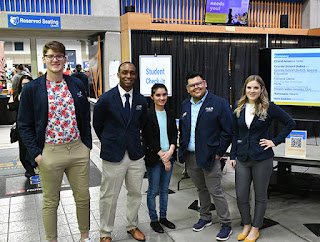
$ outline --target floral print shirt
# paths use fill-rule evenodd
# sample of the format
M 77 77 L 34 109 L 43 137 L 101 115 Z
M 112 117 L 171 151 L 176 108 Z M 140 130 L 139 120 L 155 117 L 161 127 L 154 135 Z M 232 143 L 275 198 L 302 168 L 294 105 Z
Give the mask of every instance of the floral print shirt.
M 78 129 L 76 117 L 75 113 L 75 109 L 74 100 L 68 88 L 66 81 L 64 79 L 59 82 L 52 82 L 46 79 L 46 84 L 48 96 L 48 120 L 46 129 L 45 140 L 46 143 L 68 143 L 72 141 L 76 140 L 80 138 L 80 133 Z

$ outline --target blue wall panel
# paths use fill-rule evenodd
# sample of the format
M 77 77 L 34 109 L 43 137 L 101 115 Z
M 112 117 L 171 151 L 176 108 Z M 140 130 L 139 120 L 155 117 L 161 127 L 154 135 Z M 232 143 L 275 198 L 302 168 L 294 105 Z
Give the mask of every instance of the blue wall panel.
M 91 15 L 91 0 L 45 0 L 0 0 L 0 12 L 26 12 L 39 13 L 72 14 Z M 145 1 L 143 0 L 137 0 L 140 1 Z

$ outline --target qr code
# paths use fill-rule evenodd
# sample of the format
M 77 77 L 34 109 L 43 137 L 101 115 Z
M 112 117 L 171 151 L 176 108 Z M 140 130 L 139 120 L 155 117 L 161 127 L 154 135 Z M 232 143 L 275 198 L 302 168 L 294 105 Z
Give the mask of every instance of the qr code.
M 301 149 L 302 147 L 302 138 L 300 137 L 291 137 L 290 148 Z

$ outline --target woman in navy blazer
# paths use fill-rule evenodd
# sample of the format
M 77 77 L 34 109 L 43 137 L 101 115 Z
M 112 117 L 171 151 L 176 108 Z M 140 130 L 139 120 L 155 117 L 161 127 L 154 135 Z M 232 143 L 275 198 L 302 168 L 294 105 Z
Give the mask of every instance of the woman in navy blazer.
M 167 99 L 167 89 L 165 85 L 160 83 L 152 85 L 151 94 L 152 92 L 151 98 L 154 102 L 154 105 L 148 110 L 147 121 L 144 131 L 145 161 L 147 169 L 148 181 L 149 183 L 147 195 L 147 204 L 151 221 L 150 225 L 155 232 L 163 233 L 164 231 L 160 224 L 160 223 L 169 228 L 174 229 L 175 225 L 166 219 L 168 198 L 169 185 L 172 173 L 173 165 L 173 159 L 177 142 L 177 130 L 175 118 L 172 112 L 169 111 L 165 106 Z M 159 192 L 160 199 L 160 217 L 159 222 L 156 208 L 156 197 Z
M 256 241 L 259 236 L 259 228 L 263 225 L 263 221 L 267 203 L 267 191 L 271 174 L 273 170 L 273 160 L 274 154 L 271 148 L 283 142 L 286 137 L 295 126 L 295 122 L 288 114 L 275 104 L 269 101 L 265 85 L 261 77 L 257 75 L 252 75 L 247 78 L 244 84 L 242 91 L 242 95 L 233 114 L 233 134 L 230 165 L 235 168 L 236 174 L 236 188 L 237 202 L 244 227 L 242 231 L 238 236 L 238 240 L 245 240 L 245 242 Z M 280 121 L 284 126 L 278 135 L 273 139 L 269 139 L 268 134 L 268 130 L 274 119 Z M 249 202 L 250 186 L 253 180 L 255 195 L 255 209 L 253 221 L 251 223 L 250 206 Z

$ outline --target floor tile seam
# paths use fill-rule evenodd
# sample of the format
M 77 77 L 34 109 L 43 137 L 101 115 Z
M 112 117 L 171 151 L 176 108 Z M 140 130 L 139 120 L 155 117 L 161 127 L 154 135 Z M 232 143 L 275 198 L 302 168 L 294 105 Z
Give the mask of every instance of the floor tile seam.
M 40 227 L 41 223 L 39 222 L 42 222 L 42 216 L 40 217 L 41 216 L 37 216 L 37 222 L 38 234 L 41 242 L 41 231 Z M 41 219 L 41 221 L 38 220 Z M 37 209 L 36 211 L 38 211 Z
M 305 241 L 310 241 L 308 240 L 295 232 L 295 231 L 290 229 L 282 224 L 279 223 L 278 225 L 290 232 L 297 236 L 298 237 L 304 240 Z M 312 242 L 311 240 L 310 242 Z
M 17 145 L 14 147 L 12 147 L 10 143 L 8 144 L 0 144 L 0 150 L 6 149 L 4 150 L 10 149 L 14 149 L 18 148 L 18 145 Z
M 14 231 L 9 231 L 9 234 L 19 233 L 22 232 L 26 232 L 30 233 L 30 231 L 33 231 L 34 233 L 38 233 L 40 237 L 39 227 L 38 229 L 38 227 L 33 230 L 25 229 Z
M 268 213 L 270 210 L 271 209 L 272 209 L 272 212 L 277 212 L 277 213 L 282 211 L 296 209 L 300 209 L 306 207 L 311 208 L 315 206 L 319 206 L 319 203 L 318 205 L 316 204 L 312 205 L 304 204 L 306 205 L 301 204 L 300 206 L 288 207 L 276 209 L 275 208 L 267 208 Z
M 11 196 L 9 200 L 9 206 L 8 217 L 7 224 L 8 222 L 7 231 L 7 241 L 9 241 L 9 232 L 10 220 L 10 216 L 11 212 L 10 214 L 11 206 Z
M 165 233 L 171 240 L 175 242 L 175 239 L 171 236 L 170 235 L 168 232 L 165 232 Z M 176 229 L 175 229 L 175 230 L 179 231 Z M 170 230 L 170 232 L 171 232 L 171 231 Z

